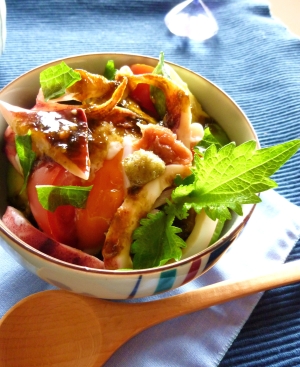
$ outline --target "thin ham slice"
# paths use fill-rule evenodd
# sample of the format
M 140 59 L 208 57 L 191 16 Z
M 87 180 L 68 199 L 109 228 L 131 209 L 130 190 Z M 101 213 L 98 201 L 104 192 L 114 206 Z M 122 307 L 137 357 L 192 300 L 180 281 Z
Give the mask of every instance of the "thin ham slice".
M 75 175 L 86 180 L 89 178 L 90 166 L 88 143 L 88 126 L 86 116 L 83 110 L 74 108 L 72 109 L 68 108 L 58 111 L 41 111 L 29 110 L 22 108 L 0 101 L 0 111 L 7 122 L 16 135 L 26 135 L 30 129 L 34 150 L 39 154 L 45 154 L 61 165 Z
M 147 83 L 160 89 L 164 92 L 166 99 L 166 109 L 167 111 L 163 121 L 165 125 L 175 133 L 176 133 L 177 137 L 186 147 L 190 149 L 190 140 L 191 134 L 190 127 L 192 118 L 190 97 L 189 96 L 189 92 L 182 88 L 176 83 L 159 75 L 151 74 L 141 74 L 139 75 L 134 75 L 128 76 L 128 85 L 131 90 L 135 89 L 139 83 Z
M 178 140 L 176 134 L 172 133 L 170 129 L 157 125 L 152 125 L 139 125 L 141 129 L 142 133 L 142 138 L 136 142 L 133 146 L 133 150 L 138 150 L 140 149 L 149 150 L 160 157 L 166 164 L 180 164 L 187 165 L 191 164 L 193 157 L 191 150 L 186 147 L 182 142 Z

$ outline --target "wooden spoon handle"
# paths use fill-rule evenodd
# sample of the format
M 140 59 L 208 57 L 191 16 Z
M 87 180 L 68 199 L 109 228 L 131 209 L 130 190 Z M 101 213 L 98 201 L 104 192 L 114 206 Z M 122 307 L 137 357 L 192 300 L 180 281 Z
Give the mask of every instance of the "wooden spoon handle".
M 153 307 L 157 311 L 152 314 L 152 321 L 148 318 L 149 326 L 156 324 L 164 320 L 173 318 L 216 305 L 233 300 L 259 292 L 294 283 L 300 280 L 300 260 L 296 260 L 285 264 L 279 267 L 277 266 L 271 270 L 262 272 L 254 277 L 253 276 L 232 280 L 224 281 L 189 292 L 172 297 L 153 302 Z M 143 304 L 139 304 L 143 313 Z M 145 314 L 148 312 L 145 307 Z M 157 307 L 154 306 L 157 302 Z M 144 319 L 147 319 L 146 314 Z

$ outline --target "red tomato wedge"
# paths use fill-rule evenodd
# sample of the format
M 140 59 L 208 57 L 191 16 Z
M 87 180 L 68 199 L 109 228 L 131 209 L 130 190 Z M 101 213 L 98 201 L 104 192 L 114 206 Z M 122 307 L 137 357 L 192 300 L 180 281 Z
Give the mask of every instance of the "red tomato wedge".
M 141 83 L 137 85 L 137 86 L 131 93 L 130 95 L 140 106 L 143 110 L 150 115 L 155 118 L 158 118 L 158 114 L 153 103 L 151 99 L 150 92 L 150 84 Z M 135 64 L 130 67 L 133 73 L 136 74 L 152 73 L 154 69 L 154 67 L 148 65 L 142 64 Z
M 77 239 L 75 219 L 76 209 L 70 205 L 66 205 L 58 207 L 55 212 L 51 212 L 43 208 L 38 199 L 36 188 L 36 185 L 75 186 L 81 186 L 81 179 L 72 174 L 57 163 L 52 161 L 51 162 L 41 161 L 38 167 L 34 170 L 29 179 L 27 189 L 28 197 L 32 213 L 38 225 L 44 232 L 57 241 L 73 247 L 77 247 Z
M 104 242 L 106 233 L 109 227 L 111 221 L 116 211 L 123 201 L 125 196 L 124 179 L 121 161 L 122 161 L 123 150 L 121 150 L 115 157 L 110 160 L 106 160 L 101 168 L 97 171 L 94 180 L 83 183 L 86 185 L 94 185 L 88 197 L 86 208 L 77 210 L 77 224 L 78 246 L 81 249 L 91 253 L 97 253 L 101 248 Z

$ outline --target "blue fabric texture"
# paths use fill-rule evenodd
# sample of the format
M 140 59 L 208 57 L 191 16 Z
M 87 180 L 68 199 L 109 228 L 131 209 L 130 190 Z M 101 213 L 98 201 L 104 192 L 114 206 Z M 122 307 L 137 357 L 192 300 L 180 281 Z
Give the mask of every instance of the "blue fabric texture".
M 163 20 L 166 13 L 181 1 L 141 0 L 122 1 L 76 0 L 6 0 L 7 10 L 7 36 L 5 52 L 0 58 L 0 89 L 21 74 L 43 63 L 72 55 L 93 52 L 117 52 L 136 53 L 157 57 L 160 51 L 164 51 L 166 60 L 179 64 L 203 75 L 221 88 L 237 102 L 251 121 L 258 135 L 262 147 L 268 146 L 300 137 L 300 39 L 293 35 L 281 23 L 271 18 L 267 1 L 249 0 L 205 0 L 219 24 L 219 34 L 204 42 L 197 42 L 174 36 L 166 28 Z M 300 365 L 300 285 L 296 284 L 265 293 L 241 331 L 220 363 L 220 367 L 232 367 L 272 366 L 279 367 Z M 273 177 L 279 186 L 276 191 L 291 202 L 300 206 L 300 151 Z M 299 240 L 287 260 L 300 259 L 300 243 Z M 46 288 L 39 284 L 31 287 L 36 291 Z M 157 361 L 157 366 L 166 366 L 163 361 Z

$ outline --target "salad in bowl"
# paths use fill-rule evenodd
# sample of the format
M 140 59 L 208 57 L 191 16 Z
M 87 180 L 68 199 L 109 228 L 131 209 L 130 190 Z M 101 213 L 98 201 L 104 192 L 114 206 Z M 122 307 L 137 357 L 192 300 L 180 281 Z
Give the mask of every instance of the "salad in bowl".
M 47 256 L 69 264 L 96 272 L 128 275 L 141 271 L 154 271 L 187 263 L 201 253 L 221 246 L 224 235 L 229 232 L 233 218 L 245 216 L 244 207 L 251 206 L 245 212 L 251 213 L 254 205 L 260 202 L 259 193 L 277 186 L 270 176 L 284 164 L 300 147 L 299 139 L 279 145 L 261 149 L 249 122 L 246 127 L 255 139 L 247 140 L 234 133 L 234 120 L 230 127 L 220 124 L 216 117 L 205 110 L 188 83 L 172 65 L 165 62 L 163 52 L 158 60 L 149 64 L 141 62 L 119 64 L 114 58 L 107 59 L 102 74 L 72 65 L 72 59 L 60 61 L 42 69 L 39 74 L 40 87 L 36 91 L 35 102 L 30 106 L 21 106 L 0 99 L 0 112 L 7 124 L 4 135 L 6 156 L 9 162 L 7 172 L 7 206 L 1 220 L 5 228 L 23 242 Z M 235 230 L 230 241 L 238 234 Z

